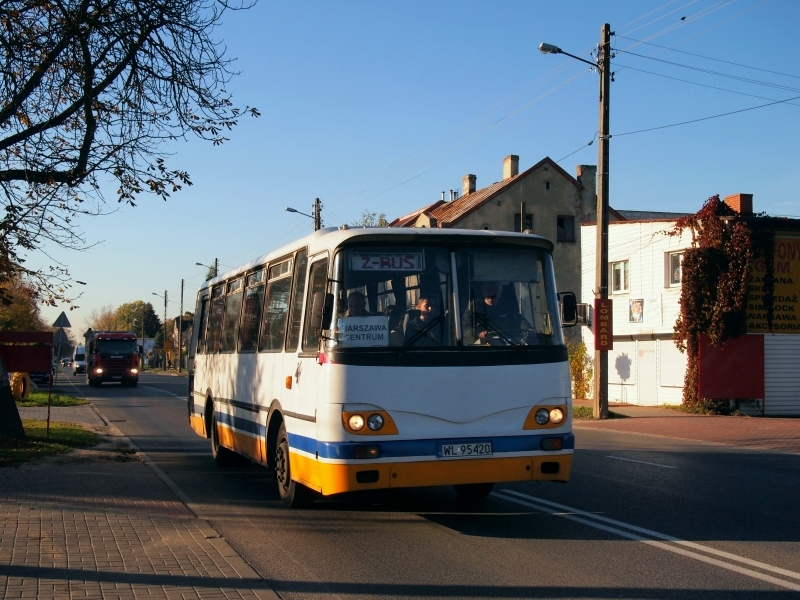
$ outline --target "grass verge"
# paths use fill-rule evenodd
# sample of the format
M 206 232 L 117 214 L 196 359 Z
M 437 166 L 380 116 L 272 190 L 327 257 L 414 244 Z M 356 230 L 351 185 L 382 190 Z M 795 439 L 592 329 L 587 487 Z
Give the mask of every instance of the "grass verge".
M 54 389 L 51 395 L 51 406 L 73 406 L 87 404 L 87 400 L 74 397 L 64 393 L 60 390 Z M 47 391 L 38 391 L 30 394 L 28 399 L 17 401 L 17 406 L 22 407 L 36 407 L 47 406 L 47 401 L 48 395 Z
M 41 458 L 46 456 L 65 453 L 75 448 L 95 446 L 103 440 L 100 436 L 76 424 L 59 422 L 51 422 L 49 440 L 46 435 L 46 421 L 28 419 L 24 419 L 23 424 L 26 434 L 26 440 L 18 440 L 0 435 L 0 466 L 7 466 Z
M 584 406 L 573 406 L 573 420 L 594 420 L 592 407 Z M 628 415 L 624 415 L 620 413 L 609 411 L 608 416 L 609 419 L 617 419 L 628 418 Z

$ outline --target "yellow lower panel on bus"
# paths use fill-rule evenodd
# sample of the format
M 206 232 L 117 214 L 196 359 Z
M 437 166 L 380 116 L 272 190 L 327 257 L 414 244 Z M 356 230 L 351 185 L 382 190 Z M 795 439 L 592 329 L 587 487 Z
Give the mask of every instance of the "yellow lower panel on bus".
M 313 458 L 290 452 L 292 478 L 324 495 L 328 495 L 352 491 L 396 487 L 412 487 L 534 480 L 568 481 L 571 469 L 572 455 L 521 457 L 391 463 L 375 463 L 368 461 L 357 464 L 334 464 L 321 462 Z M 558 473 L 543 473 L 543 463 L 558 463 Z M 552 464 L 546 470 L 554 470 Z
M 266 458 L 265 444 L 263 440 L 234 430 L 223 424 L 217 423 L 218 439 L 221 445 L 258 463 L 265 464 Z
M 205 438 L 206 434 L 204 419 L 199 415 L 190 415 L 190 424 L 193 430 L 199 435 Z

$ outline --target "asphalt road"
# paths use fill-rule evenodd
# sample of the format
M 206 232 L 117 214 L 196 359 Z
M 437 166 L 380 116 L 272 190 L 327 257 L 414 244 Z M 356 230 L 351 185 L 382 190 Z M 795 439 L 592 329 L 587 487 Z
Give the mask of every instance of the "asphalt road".
M 286 599 L 383 598 L 617 598 L 767 599 L 800 597 L 800 456 L 693 443 L 673 439 L 580 429 L 570 484 L 541 483 L 503 484 L 478 507 L 460 504 L 451 488 L 418 489 L 354 495 L 317 502 L 311 509 L 288 510 L 280 503 L 271 473 L 259 466 L 219 469 L 211 460 L 209 442 L 195 435 L 188 424 L 185 396 L 186 378 L 142 374 L 138 389 L 111 385 L 90 389 L 80 377 L 66 377 L 166 473 L 201 510 L 230 544 Z

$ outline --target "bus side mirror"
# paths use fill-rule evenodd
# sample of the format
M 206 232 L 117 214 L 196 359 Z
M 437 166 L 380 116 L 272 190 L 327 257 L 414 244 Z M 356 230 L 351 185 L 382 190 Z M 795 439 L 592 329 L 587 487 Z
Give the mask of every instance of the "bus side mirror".
M 323 328 L 323 324 L 329 322 L 332 311 L 333 299 L 333 294 L 327 294 L 322 291 L 316 291 L 313 295 L 310 319 L 310 327 L 314 330 L 318 331 Z
M 571 327 L 577 325 L 577 300 L 575 294 L 571 292 L 559 293 L 561 318 L 563 327 Z

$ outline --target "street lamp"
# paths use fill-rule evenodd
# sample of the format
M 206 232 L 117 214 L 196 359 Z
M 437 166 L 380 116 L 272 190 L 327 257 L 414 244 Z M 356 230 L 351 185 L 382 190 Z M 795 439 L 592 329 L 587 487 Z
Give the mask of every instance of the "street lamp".
M 611 306 L 608 297 L 608 216 L 609 194 L 609 131 L 610 100 L 609 96 L 611 76 L 610 66 L 611 52 L 610 40 L 612 33 L 609 24 L 604 24 L 601 30 L 601 37 L 596 63 L 565 52 L 557 46 L 545 43 L 540 44 L 539 51 L 546 54 L 563 54 L 597 68 L 600 75 L 600 92 L 599 125 L 600 142 L 598 146 L 598 202 L 596 224 L 596 236 L 597 240 L 596 253 L 595 322 L 597 326 L 599 316 L 610 318 Z M 594 396 L 593 417 L 603 419 L 608 417 L 608 351 L 611 347 L 613 334 L 610 329 L 605 338 L 599 335 L 599 327 L 596 326 L 594 368 Z
M 214 274 L 213 277 L 217 277 L 218 275 L 218 260 L 219 259 L 215 258 L 214 265 L 213 267 L 206 265 L 202 263 L 196 262 L 196 265 L 205 267 L 209 269 L 213 269 Z
M 321 229 L 321 204 L 319 198 L 316 198 L 314 204 L 312 205 L 313 211 L 313 215 L 308 214 L 297 210 L 291 207 L 286 207 L 285 210 L 287 212 L 299 214 L 311 218 L 314 222 L 314 231 Z
M 164 332 L 162 348 L 163 346 L 163 369 L 166 370 L 166 350 L 167 332 L 166 328 L 167 312 L 167 303 L 168 293 L 166 289 L 163 296 L 154 292 L 152 294 L 160 298 L 164 298 L 164 321 L 163 326 Z

